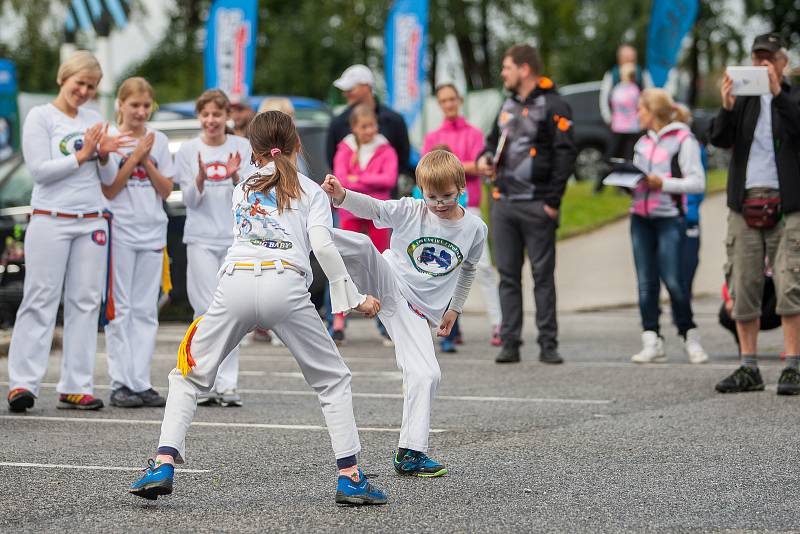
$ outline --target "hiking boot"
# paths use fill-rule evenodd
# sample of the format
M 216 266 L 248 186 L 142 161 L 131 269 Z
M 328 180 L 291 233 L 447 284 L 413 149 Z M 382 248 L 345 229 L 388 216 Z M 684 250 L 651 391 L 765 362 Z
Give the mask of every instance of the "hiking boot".
M 557 349 L 553 348 L 542 348 L 540 352 L 539 360 L 543 363 L 550 364 L 559 364 L 563 363 L 563 359 L 560 355 Z
M 718 383 L 715 388 L 719 393 L 730 393 L 756 391 L 763 391 L 765 386 L 758 368 L 753 368 L 742 365 L 729 376 Z
M 110 405 L 112 406 L 126 408 L 134 408 L 143 406 L 144 403 L 142 398 L 131 390 L 126 385 L 113 390 L 110 396 Z
M 792 367 L 785 367 L 780 376 L 777 387 L 777 395 L 796 395 L 800 394 L 800 372 Z

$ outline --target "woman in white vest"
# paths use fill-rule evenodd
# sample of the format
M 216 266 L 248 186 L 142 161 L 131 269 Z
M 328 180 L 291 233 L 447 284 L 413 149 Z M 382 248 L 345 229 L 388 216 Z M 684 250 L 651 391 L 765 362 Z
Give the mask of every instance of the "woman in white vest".
M 25 275 L 23 299 L 18 311 L 9 351 L 9 409 L 20 413 L 33 406 L 46 372 L 56 318 L 63 291 L 64 313 L 63 354 L 61 365 L 61 377 L 56 387 L 59 396 L 57 408 L 95 410 L 103 407 L 103 402 L 92 395 L 98 319 L 106 283 L 109 242 L 109 223 L 105 211 L 100 182 L 111 183 L 116 176 L 108 155 L 130 144 L 125 135 L 110 136 L 100 114 L 83 106 L 95 96 L 102 72 L 96 58 L 88 51 L 77 51 L 59 66 L 56 80 L 61 89 L 53 102 L 32 108 L 25 119 L 22 139 L 23 155 L 34 182 L 31 204 L 33 210 L 25 235 Z M 113 316 L 113 302 L 107 290 L 105 313 L 109 321 Z

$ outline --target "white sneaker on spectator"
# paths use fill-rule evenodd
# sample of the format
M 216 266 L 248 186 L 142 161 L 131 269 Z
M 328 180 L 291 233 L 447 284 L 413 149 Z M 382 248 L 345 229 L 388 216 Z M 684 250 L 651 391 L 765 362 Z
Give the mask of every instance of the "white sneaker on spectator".
M 698 329 L 694 328 L 687 331 L 684 346 L 685 351 L 689 358 L 690 363 L 695 364 L 700 364 L 705 363 L 710 359 L 700 342 L 701 338 Z
M 642 334 L 642 343 L 643 347 L 640 352 L 632 356 L 631 360 L 636 363 L 662 363 L 667 361 L 664 349 L 664 343 L 662 338 L 654 331 L 644 331 Z
M 271 345 L 274 347 L 279 347 L 284 346 L 284 344 L 280 338 L 274 333 L 276 332 L 271 332 Z

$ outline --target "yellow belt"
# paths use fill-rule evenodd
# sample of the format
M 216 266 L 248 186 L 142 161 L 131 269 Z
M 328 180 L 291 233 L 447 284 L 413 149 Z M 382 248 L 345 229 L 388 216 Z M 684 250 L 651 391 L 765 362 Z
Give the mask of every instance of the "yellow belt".
M 288 269 L 296 272 L 304 276 L 305 276 L 305 272 L 298 267 L 286 261 L 280 260 L 282 261 L 266 261 L 260 263 L 260 269 L 256 268 L 257 263 L 247 262 L 235 262 L 233 265 L 233 269 L 260 270 L 266 269 L 269 270 L 273 269 L 278 270 Z

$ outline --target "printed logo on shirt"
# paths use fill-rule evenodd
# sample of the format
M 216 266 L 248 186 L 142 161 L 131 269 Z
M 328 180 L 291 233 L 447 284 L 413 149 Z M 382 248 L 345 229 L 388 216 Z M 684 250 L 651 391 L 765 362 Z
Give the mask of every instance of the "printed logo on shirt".
M 91 235 L 92 240 L 97 244 L 101 246 L 105 246 L 107 242 L 107 236 L 105 230 L 95 230 Z
M 249 192 L 246 198 L 239 202 L 234 209 L 237 236 L 242 239 L 249 240 L 251 244 L 265 248 L 286 250 L 292 248 L 294 244 L 286 237 L 292 235 L 273 217 L 277 212 L 277 202 L 273 191 L 268 196 L 261 192 Z
M 136 185 L 147 186 L 151 186 L 148 173 L 145 167 L 141 164 L 137 164 L 132 171 L 128 182 L 128 186 Z M 129 158 L 125 157 L 120 161 L 119 168 L 122 168 Z M 158 166 L 157 161 L 151 156 L 147 159 L 149 159 L 157 169 Z
M 214 182 L 222 182 L 230 177 L 227 173 L 226 167 L 224 162 L 218 161 L 213 161 L 205 163 L 207 181 Z
M 59 143 L 59 150 L 65 157 L 76 153 L 82 149 L 84 145 L 84 132 L 80 131 L 78 132 L 73 132 L 68 134 L 61 139 Z
M 435 237 L 422 237 L 411 242 L 408 247 L 407 252 L 415 268 L 420 272 L 433 276 L 443 276 L 448 274 L 461 264 L 463 260 L 463 256 L 459 248 L 454 244 L 449 241 Z

